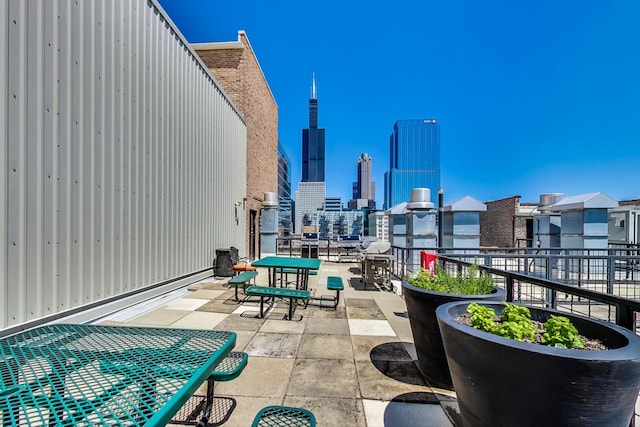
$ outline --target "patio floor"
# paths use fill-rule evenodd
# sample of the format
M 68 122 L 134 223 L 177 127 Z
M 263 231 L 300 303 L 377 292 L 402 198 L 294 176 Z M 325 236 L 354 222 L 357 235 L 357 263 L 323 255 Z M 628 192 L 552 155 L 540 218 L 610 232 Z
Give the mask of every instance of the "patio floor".
M 277 303 L 264 319 L 257 319 L 258 299 L 237 303 L 233 297 L 234 290 L 227 287 L 228 278 L 211 278 L 194 284 L 169 296 L 116 313 L 96 323 L 230 330 L 237 333 L 236 350 L 249 353 L 249 362 L 240 377 L 230 382 L 215 383 L 216 406 L 211 425 L 248 426 L 261 408 L 270 405 L 282 405 L 307 408 L 315 414 L 318 426 L 394 427 L 435 426 L 449 427 L 460 423 L 454 392 L 429 387 L 417 369 L 412 337 L 403 299 L 396 293 L 372 287 L 364 288 L 357 263 L 334 263 L 324 261 L 317 276 L 311 276 L 310 287 L 314 296 L 335 294 L 326 290 L 327 276 L 342 276 L 345 287 L 336 310 L 310 305 L 306 308 L 299 305 L 295 313 L 299 321 L 283 320 L 289 306 L 283 301 Z M 257 279 L 258 284 L 267 285 L 267 271 L 261 269 Z M 205 394 L 202 386 L 199 394 Z

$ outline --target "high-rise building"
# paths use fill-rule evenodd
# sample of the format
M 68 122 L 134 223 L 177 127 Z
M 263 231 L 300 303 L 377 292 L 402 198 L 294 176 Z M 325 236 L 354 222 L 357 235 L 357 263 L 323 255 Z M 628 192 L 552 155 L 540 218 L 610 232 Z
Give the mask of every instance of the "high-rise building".
M 348 203 L 348 209 L 351 210 L 364 208 L 370 211 L 375 210 L 375 184 L 372 180 L 372 159 L 367 153 L 363 153 L 357 160 L 357 180 L 353 182 L 353 187 L 352 198 Z
M 372 180 L 372 159 L 367 153 L 363 153 L 357 160 L 357 180 L 353 184 L 353 199 L 360 199 L 375 200 L 375 184 Z
M 295 230 L 296 234 L 301 234 L 303 231 L 303 227 L 311 225 L 308 214 L 323 209 L 323 205 L 325 200 L 326 187 L 324 182 L 300 182 L 295 195 L 295 209 L 296 213 L 295 224 Z
M 315 74 L 312 78 L 311 96 L 309 100 L 309 128 L 302 130 L 302 179 L 295 194 L 295 209 L 296 213 L 295 222 L 295 228 L 296 234 L 302 233 L 304 227 L 311 226 L 308 214 L 323 209 L 326 194 L 325 173 L 325 129 L 318 128 L 318 104 L 315 79 Z
M 282 145 L 278 142 L 278 236 L 282 238 L 290 236 L 293 232 L 293 206 L 291 190 L 290 169 L 290 161 Z
M 313 75 L 312 80 L 311 96 L 309 100 L 309 127 L 302 130 L 302 182 L 325 182 L 325 129 L 318 127 L 318 103 L 316 90 L 315 75 Z
M 390 137 L 390 163 L 389 170 L 385 173 L 384 208 L 388 209 L 400 203 L 410 201 L 411 190 L 415 188 L 431 188 L 431 200 L 435 205 L 440 183 L 440 126 L 435 119 L 412 119 L 410 120 L 399 120 L 395 123 L 393 131 Z

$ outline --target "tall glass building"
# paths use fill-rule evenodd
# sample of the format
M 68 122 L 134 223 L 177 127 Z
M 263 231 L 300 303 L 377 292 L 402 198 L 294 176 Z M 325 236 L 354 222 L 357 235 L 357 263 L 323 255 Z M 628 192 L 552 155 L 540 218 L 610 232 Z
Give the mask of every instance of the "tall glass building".
M 278 142 L 278 206 L 279 210 L 278 215 L 278 233 L 279 237 L 289 237 L 293 232 L 293 205 L 291 191 L 290 166 L 290 161 L 282 145 Z
M 437 196 L 440 185 L 440 126 L 435 119 L 411 119 L 409 120 L 399 120 L 395 123 L 393 131 L 390 137 L 390 163 L 389 170 L 385 173 L 384 208 L 388 209 L 400 203 L 410 201 L 411 190 L 415 188 L 431 188 L 431 202 L 437 205 Z
M 318 127 L 318 104 L 315 81 L 315 76 L 312 76 L 312 83 L 311 96 L 309 100 L 309 128 L 302 129 L 302 182 L 325 182 L 325 129 Z

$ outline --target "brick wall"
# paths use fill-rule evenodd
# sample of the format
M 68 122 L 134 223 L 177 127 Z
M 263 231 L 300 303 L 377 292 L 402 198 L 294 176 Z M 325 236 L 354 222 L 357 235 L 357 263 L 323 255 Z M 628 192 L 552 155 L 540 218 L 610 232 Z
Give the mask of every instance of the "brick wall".
M 243 114 L 247 128 L 247 202 L 244 207 L 247 230 L 246 252 L 240 255 L 249 256 L 250 243 L 249 241 L 251 225 L 249 212 L 253 210 L 259 213 L 255 221 L 255 256 L 259 256 L 259 214 L 264 191 L 277 193 L 277 177 L 278 115 L 277 105 L 245 33 L 240 30 L 239 37 L 242 47 L 234 43 L 229 43 L 229 48 L 216 47 L 215 49 L 197 48 L 197 52 L 222 87 Z
M 519 204 L 520 196 L 511 197 L 490 202 L 486 202 L 487 208 L 486 212 L 480 212 L 480 246 L 510 247 L 514 246 L 514 223 Z M 524 221 L 522 226 L 525 226 Z

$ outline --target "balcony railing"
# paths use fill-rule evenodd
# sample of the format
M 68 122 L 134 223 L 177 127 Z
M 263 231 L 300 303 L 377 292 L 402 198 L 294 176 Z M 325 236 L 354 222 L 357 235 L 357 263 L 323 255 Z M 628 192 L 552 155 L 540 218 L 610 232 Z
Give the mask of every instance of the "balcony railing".
M 474 263 L 493 278 L 496 285 L 506 288 L 508 300 L 526 305 L 547 307 L 608 321 L 632 330 L 637 330 L 636 313 L 640 311 L 640 255 L 637 248 L 619 248 L 584 250 L 580 249 L 564 249 L 502 248 L 480 249 L 467 249 L 445 250 L 441 250 L 438 258 L 440 266 L 450 272 L 459 273 Z M 399 278 L 409 275 L 421 267 L 413 263 L 412 249 L 393 247 L 396 262 L 393 271 Z M 434 248 L 424 250 L 435 252 Z

